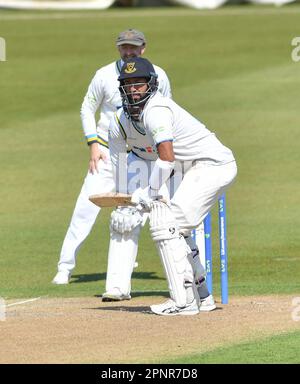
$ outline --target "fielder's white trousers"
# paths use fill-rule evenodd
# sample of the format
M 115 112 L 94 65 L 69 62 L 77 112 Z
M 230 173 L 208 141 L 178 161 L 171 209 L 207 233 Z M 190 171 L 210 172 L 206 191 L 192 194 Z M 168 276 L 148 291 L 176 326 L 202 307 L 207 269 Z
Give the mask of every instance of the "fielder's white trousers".
M 100 160 L 98 165 L 99 173 L 92 174 L 88 172 L 76 203 L 72 218 L 63 243 L 58 264 L 58 271 L 69 272 L 71 273 L 75 266 L 77 253 L 81 245 L 91 231 L 100 210 L 101 209 L 89 201 L 89 196 L 96 194 L 113 192 L 115 189 L 115 185 L 109 151 L 106 147 L 101 146 L 101 151 L 105 153 L 107 158 L 106 162 Z
M 175 192 L 171 200 L 171 208 L 175 216 L 178 225 L 182 233 L 188 235 L 192 229 L 198 227 L 208 213 L 212 208 L 218 199 L 233 182 L 237 174 L 237 167 L 235 161 L 222 165 L 213 165 L 208 162 L 199 161 L 189 169 L 185 174 L 181 182 Z

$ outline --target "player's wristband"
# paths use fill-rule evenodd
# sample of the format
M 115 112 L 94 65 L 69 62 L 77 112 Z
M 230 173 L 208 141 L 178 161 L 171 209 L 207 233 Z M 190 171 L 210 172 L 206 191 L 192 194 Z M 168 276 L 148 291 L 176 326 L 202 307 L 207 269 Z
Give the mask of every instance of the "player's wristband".
M 150 187 L 152 190 L 156 190 L 158 191 L 161 187 L 169 178 L 173 170 L 175 165 L 175 161 L 171 162 L 165 161 L 158 158 L 156 161 L 150 177 L 149 183 Z
M 86 136 L 87 143 L 89 146 L 94 143 L 98 143 L 98 139 L 97 135 L 93 134 L 89 135 Z

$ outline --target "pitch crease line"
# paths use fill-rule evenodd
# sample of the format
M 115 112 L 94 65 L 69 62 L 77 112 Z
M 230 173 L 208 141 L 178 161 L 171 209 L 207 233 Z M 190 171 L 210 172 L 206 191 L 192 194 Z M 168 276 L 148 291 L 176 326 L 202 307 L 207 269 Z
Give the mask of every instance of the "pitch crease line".
M 19 302 L 13 303 L 6 305 L 8 307 L 12 306 L 19 305 L 31 302 L 36 301 L 42 298 L 40 297 L 36 297 L 38 298 L 35 298 Z

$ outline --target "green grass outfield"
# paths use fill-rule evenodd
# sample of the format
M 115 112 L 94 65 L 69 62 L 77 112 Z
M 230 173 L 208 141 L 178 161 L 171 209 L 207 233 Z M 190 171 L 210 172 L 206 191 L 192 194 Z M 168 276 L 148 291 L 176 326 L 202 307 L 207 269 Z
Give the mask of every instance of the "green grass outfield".
M 227 347 L 219 348 L 213 350 L 199 355 L 195 354 L 186 356 L 172 360 L 168 359 L 158 362 L 161 363 L 184 364 L 240 364 L 241 362 L 244 364 L 299 364 L 300 362 L 299 352 L 300 332 L 290 332 L 292 333 L 283 334 L 262 339 L 258 341 L 238 343 Z
M 235 154 L 239 170 L 238 179 L 227 195 L 229 264 L 229 289 L 231 295 L 247 295 L 300 292 L 300 193 L 299 165 L 300 119 L 299 108 L 300 62 L 292 62 L 292 38 L 300 35 L 299 24 L 300 6 L 296 4 L 284 7 L 229 6 L 213 11 L 197 11 L 185 8 L 133 9 L 116 9 L 100 12 L 22 12 L 0 11 L 0 36 L 6 39 L 7 62 L 0 62 L 0 153 L 1 175 L 0 202 L 0 296 L 6 298 L 49 296 L 91 296 L 101 294 L 104 289 L 109 234 L 108 227 L 109 210 L 103 211 L 90 235 L 79 252 L 78 263 L 70 285 L 61 287 L 54 286 L 50 283 L 55 274 L 59 253 L 88 164 L 88 152 L 81 128 L 79 110 L 88 85 L 97 68 L 119 57 L 113 43 L 119 31 L 132 27 L 143 30 L 149 42 L 145 56 L 167 71 L 173 87 L 174 99 L 203 121 Z M 133 274 L 132 289 L 138 295 L 167 290 L 167 286 L 159 260 L 146 228 L 142 234 L 138 258 L 140 266 Z M 219 295 L 216 214 L 214 210 L 214 252 L 215 293 Z
M 299 291 L 300 254 L 299 131 L 300 116 L 298 111 L 300 63 L 291 61 L 291 40 L 299 31 L 298 25 L 300 6 L 289 6 L 279 9 L 268 7 L 227 7 L 211 12 L 200 12 L 187 9 L 112 10 L 105 12 L 83 13 L 50 13 L 0 12 L 0 35 L 6 39 L 8 61 L 0 63 L 0 141 L 1 145 L 0 236 L 0 294 L 4 297 L 24 297 L 40 295 L 91 295 L 103 292 L 108 242 L 108 210 L 100 217 L 92 233 L 79 252 L 78 265 L 74 273 L 74 283 L 67 287 L 52 287 L 50 282 L 55 272 L 60 249 L 87 167 L 88 153 L 80 126 L 79 109 L 87 87 L 96 69 L 117 57 L 113 40 L 119 31 L 131 26 L 144 30 L 149 42 L 146 56 L 166 70 L 171 80 L 175 99 L 215 131 L 220 139 L 234 151 L 239 167 L 238 179 L 228 194 L 228 232 L 230 287 L 230 294 L 290 293 Z M 134 275 L 133 290 L 165 290 L 166 286 L 161 267 L 146 229 L 141 240 L 139 257 L 140 267 Z M 215 251 L 216 274 L 218 256 Z M 214 250 L 218 247 L 215 234 Z

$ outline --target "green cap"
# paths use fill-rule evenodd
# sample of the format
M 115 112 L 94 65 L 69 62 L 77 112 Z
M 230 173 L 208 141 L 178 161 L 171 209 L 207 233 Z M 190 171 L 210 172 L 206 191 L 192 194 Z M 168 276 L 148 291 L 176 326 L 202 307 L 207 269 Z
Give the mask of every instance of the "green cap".
M 116 45 L 119 46 L 125 44 L 129 44 L 137 46 L 141 46 L 146 44 L 146 40 L 144 34 L 141 32 L 137 30 L 133 29 L 129 29 L 120 33 L 118 37 L 117 36 Z

